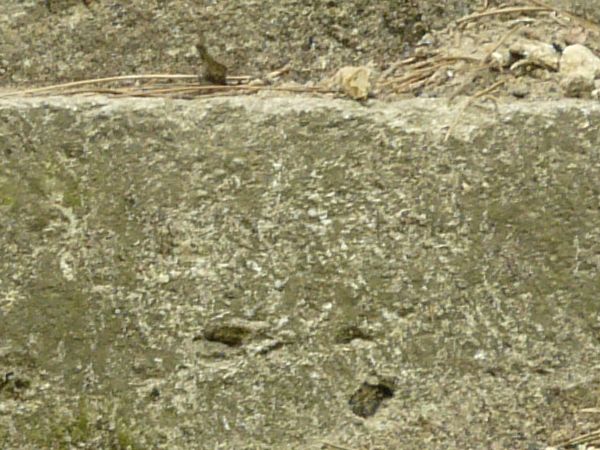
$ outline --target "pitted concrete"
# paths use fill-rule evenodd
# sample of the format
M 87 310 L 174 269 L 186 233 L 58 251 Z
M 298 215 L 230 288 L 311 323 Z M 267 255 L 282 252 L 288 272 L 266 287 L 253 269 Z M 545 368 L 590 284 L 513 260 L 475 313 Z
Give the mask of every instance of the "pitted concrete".
M 0 390 L 0 436 L 12 449 L 64 444 L 65 428 L 86 448 L 103 448 L 119 440 L 133 448 L 326 448 L 328 442 L 355 448 L 525 448 L 559 443 L 573 433 L 573 422 L 592 425 L 593 420 L 579 411 L 598 402 L 596 366 L 599 357 L 597 286 L 600 264 L 600 107 L 597 102 L 572 101 L 473 105 L 460 114 L 463 100 L 421 99 L 391 103 L 350 101 L 302 96 L 246 96 L 187 101 L 160 99 L 89 97 L 0 98 L 0 374 L 7 374 Z

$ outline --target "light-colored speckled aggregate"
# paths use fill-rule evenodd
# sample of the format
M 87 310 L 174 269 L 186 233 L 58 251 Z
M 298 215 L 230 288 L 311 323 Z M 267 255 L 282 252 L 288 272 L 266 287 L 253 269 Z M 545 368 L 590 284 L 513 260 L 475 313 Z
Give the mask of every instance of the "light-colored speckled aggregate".
M 590 102 L 513 103 L 466 111 L 445 144 L 442 139 L 459 111 L 445 100 L 358 103 L 322 98 L 257 96 L 190 101 L 90 98 L 24 98 L 0 100 L 0 371 L 0 441 L 8 448 L 152 448 L 179 449 L 330 448 L 324 441 L 354 449 L 542 448 L 593 428 L 598 417 L 584 411 L 600 402 L 598 308 L 600 253 L 600 105 Z M 394 391 L 369 418 L 355 416 L 348 402 L 365 382 L 389 386 Z

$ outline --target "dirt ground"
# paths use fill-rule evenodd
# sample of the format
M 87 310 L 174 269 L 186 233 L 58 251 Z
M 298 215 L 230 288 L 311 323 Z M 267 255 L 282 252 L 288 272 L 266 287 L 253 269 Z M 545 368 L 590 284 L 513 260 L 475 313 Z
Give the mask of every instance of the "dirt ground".
M 405 1 L 103 0 L 4 1 L 0 10 L 0 91 L 5 94 L 43 86 L 123 75 L 169 74 L 171 79 L 137 78 L 56 87 L 38 94 L 79 94 L 72 97 L 7 96 L 0 105 L 0 251 L 0 428 L 0 448 L 119 449 L 289 448 L 318 450 L 433 449 L 502 449 L 591 448 L 597 442 L 600 395 L 597 292 L 600 248 L 598 208 L 598 109 L 593 103 L 600 85 L 575 92 L 582 102 L 568 100 L 558 68 L 516 50 L 531 42 L 558 59 L 566 46 L 579 43 L 600 55 L 600 1 Z M 371 70 L 367 101 L 353 102 L 332 77 L 349 64 Z M 201 41 L 228 70 L 227 85 L 215 87 L 195 78 L 205 70 L 195 45 Z M 207 97 L 207 103 L 135 98 L 140 97 Z M 285 90 L 302 92 L 301 107 L 285 94 Z M 522 127 L 546 131 L 524 137 Z
M 370 96 L 385 99 L 416 96 L 451 97 L 487 93 L 493 96 L 523 99 L 550 99 L 564 97 L 556 67 L 548 67 L 514 51 L 523 42 L 555 47 L 558 56 L 568 44 L 581 43 L 598 54 L 600 50 L 600 7 L 596 1 L 550 1 L 474 2 L 451 0 L 443 3 L 430 1 L 277 1 L 265 6 L 250 0 L 235 2 L 213 1 L 141 1 L 125 3 L 107 0 L 93 0 L 87 8 L 82 0 L 63 0 L 18 2 L 7 0 L 0 15 L 0 85 L 6 88 L 40 86 L 62 82 L 135 74 L 200 74 L 203 66 L 195 46 L 201 40 L 213 56 L 226 66 L 233 83 L 273 86 L 322 86 L 343 66 L 365 66 L 371 70 Z

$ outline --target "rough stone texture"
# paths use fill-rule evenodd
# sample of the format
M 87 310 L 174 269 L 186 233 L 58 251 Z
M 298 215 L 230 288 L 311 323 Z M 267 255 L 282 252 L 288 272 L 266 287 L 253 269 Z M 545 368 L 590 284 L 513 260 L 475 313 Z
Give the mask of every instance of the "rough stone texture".
M 355 449 L 540 448 L 597 427 L 597 415 L 585 411 L 600 402 L 598 284 L 600 264 L 600 105 L 581 101 L 499 104 L 497 109 L 468 109 L 461 114 L 445 100 L 414 100 L 387 104 L 371 101 L 362 104 L 330 99 L 258 96 L 190 101 L 90 98 L 17 98 L 0 100 L 0 381 L 0 442 L 7 448 L 281 448 L 320 449 L 329 442 Z M 446 129 L 460 118 L 445 144 Z

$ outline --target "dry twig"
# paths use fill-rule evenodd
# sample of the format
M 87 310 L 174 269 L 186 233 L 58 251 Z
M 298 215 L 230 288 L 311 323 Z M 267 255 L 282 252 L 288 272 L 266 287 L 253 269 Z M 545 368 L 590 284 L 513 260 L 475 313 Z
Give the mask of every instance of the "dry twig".
M 547 12 L 555 10 L 545 6 L 531 6 L 529 7 L 508 7 L 504 8 L 487 10 L 482 12 L 476 13 L 471 14 L 467 16 L 461 18 L 456 21 L 456 25 L 461 25 L 465 23 L 485 17 L 497 15 L 518 13 L 539 12 Z
M 452 66 L 454 62 L 463 61 L 481 63 L 480 59 L 468 56 L 448 56 L 442 57 L 436 56 L 423 61 L 416 62 L 401 76 L 395 77 L 385 81 L 377 83 L 379 88 L 392 86 L 395 93 L 411 92 L 431 82 L 440 69 Z M 410 64 L 408 59 L 403 61 L 398 66 L 406 64 Z M 411 62 L 417 60 L 413 58 Z
M 211 96 L 235 93 L 254 93 L 260 91 L 309 92 L 316 93 L 332 93 L 330 90 L 314 87 L 280 87 L 239 85 L 205 85 L 193 83 L 175 85 L 161 84 L 147 84 L 143 86 L 109 87 L 99 87 L 98 84 L 111 83 L 123 81 L 152 80 L 176 80 L 197 79 L 197 75 L 157 74 L 147 75 L 128 75 L 85 80 L 17 91 L 6 93 L 0 96 L 5 97 L 20 95 L 48 95 L 59 94 L 64 95 L 87 94 L 107 94 L 122 97 L 128 96 L 145 97 L 162 97 L 166 96 L 177 97 L 185 96 L 187 98 L 193 95 Z M 246 77 L 230 77 L 236 81 L 243 81 L 249 79 Z
M 337 444 L 332 443 L 327 441 L 323 441 L 322 444 L 335 449 L 342 450 L 351 450 L 350 448 Z
M 165 74 L 148 74 L 146 75 L 129 75 L 108 77 L 71 82 L 54 85 L 11 92 L 4 94 L 0 97 L 6 97 L 16 95 L 24 95 L 41 93 L 48 90 L 58 90 L 64 88 L 74 87 L 102 83 L 118 81 L 145 80 L 168 79 L 198 79 L 197 75 Z
M 491 92 L 505 83 L 505 80 L 501 80 L 494 83 L 490 86 L 478 92 L 469 98 L 462 106 L 457 114 L 455 119 L 448 129 L 444 138 L 442 142 L 447 142 L 452 132 L 459 122 L 464 112 L 476 99 L 481 98 L 487 98 L 491 100 L 495 101 L 493 98 L 488 96 Z
M 522 27 L 522 24 L 518 24 L 512 28 L 500 38 L 498 42 L 486 53 L 486 55 L 483 60 L 485 62 L 489 61 L 490 58 L 493 53 L 512 35 Z
M 566 441 L 559 444 L 560 447 L 571 447 L 578 446 L 583 444 L 600 443 L 600 429 L 571 439 Z
M 552 7 L 544 2 L 540 0 L 528 0 L 532 3 L 540 7 L 546 8 L 559 14 L 567 17 L 585 28 L 595 32 L 595 33 L 600 34 L 600 25 L 569 12 L 565 10 Z

